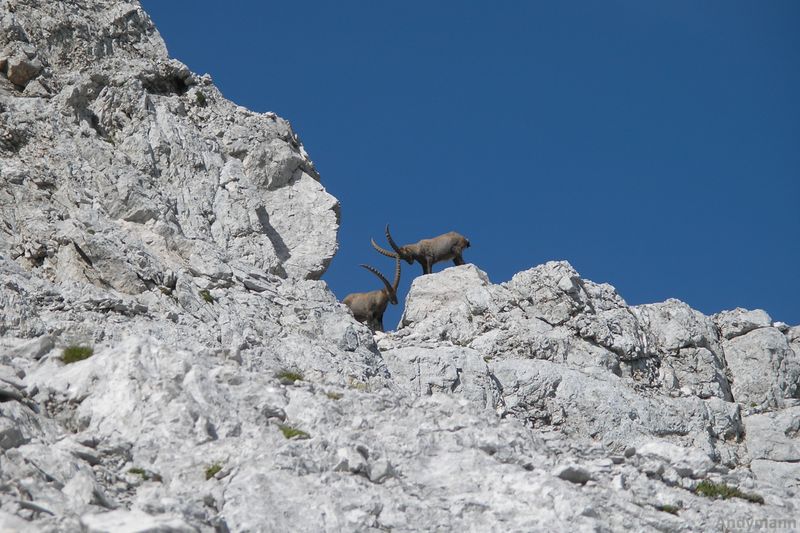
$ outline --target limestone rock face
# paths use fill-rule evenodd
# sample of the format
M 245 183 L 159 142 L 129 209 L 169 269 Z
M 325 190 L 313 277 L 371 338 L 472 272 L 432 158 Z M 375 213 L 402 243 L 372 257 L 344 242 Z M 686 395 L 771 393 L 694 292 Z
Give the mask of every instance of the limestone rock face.
M 170 58 L 153 24 L 135 0 L 4 0 L 0 10 L 0 530 L 83 531 L 602 531 L 635 530 L 698 531 L 733 529 L 738 521 L 797 517 L 800 328 L 772 322 L 765 312 L 736 309 L 707 317 L 676 300 L 630 307 L 611 285 L 584 280 L 567 261 L 541 264 L 498 285 L 473 264 L 415 278 L 397 331 L 374 335 L 341 305 L 320 278 L 335 251 L 339 212 L 289 123 L 273 114 L 255 114 L 224 100 L 211 81 Z M 762 506 L 743 499 L 715 501 L 694 492 L 701 480 L 722 483 L 765 500 Z
M 6 225 L 0 233 L 0 245 L 11 258 L 54 282 L 65 279 L 107 286 L 128 294 L 140 294 L 161 283 L 163 277 L 186 270 L 213 279 L 230 280 L 233 266 L 241 263 L 283 277 L 319 279 L 335 253 L 339 203 L 320 186 L 318 174 L 289 123 L 271 113 L 258 115 L 224 100 L 208 76 L 198 76 L 167 55 L 163 41 L 137 2 L 97 1 L 82 7 L 50 1 L 4 2 L 0 46 L 6 85 L 0 84 L 0 123 L 4 132 L 0 147 L 1 190 L 0 213 Z
M 413 369 L 412 383 L 427 382 L 429 387 L 411 386 L 409 392 L 431 395 L 438 378 L 440 392 L 462 396 L 481 408 L 492 405 L 501 417 L 518 419 L 530 428 L 551 429 L 575 439 L 588 436 L 619 454 L 660 440 L 658 456 L 674 462 L 682 454 L 696 463 L 710 460 L 730 468 L 758 460 L 761 481 L 769 481 L 778 469 L 783 480 L 796 485 L 794 459 L 774 454 L 769 457 L 742 446 L 745 435 L 751 443 L 749 423 L 761 428 L 770 410 L 796 405 L 798 380 L 794 328 L 773 328 L 765 312 L 737 310 L 708 318 L 679 300 L 629 307 L 610 286 L 583 280 L 567 262 L 552 262 L 518 274 L 508 283 L 494 286 L 478 268 L 467 265 L 415 279 L 406 301 L 406 308 L 398 330 L 378 340 L 394 376 L 406 376 Z M 446 350 L 468 351 L 483 355 L 485 369 L 476 357 L 444 356 Z M 795 432 L 787 428 L 781 449 L 791 448 Z M 432 368 L 426 365 L 444 359 L 449 365 L 438 364 Z M 742 418 L 742 413 L 765 413 Z M 483 393 L 474 389 L 483 384 Z
M 733 376 L 732 394 L 742 403 L 749 403 L 754 406 L 773 408 L 794 404 L 800 396 L 800 354 L 795 353 L 784 334 L 772 327 L 758 329 L 725 342 L 724 347 L 727 361 Z
M 797 436 L 800 432 L 800 407 L 791 407 L 783 410 L 752 415 L 744 419 L 748 429 L 746 442 L 751 460 L 751 469 L 759 477 L 766 479 L 772 479 L 774 483 L 796 489 L 800 486 L 800 440 Z
M 724 355 L 717 330 L 712 320 L 677 300 L 669 300 L 662 303 L 639 306 L 632 310 L 639 320 L 649 332 L 662 363 L 659 371 L 666 386 L 706 398 L 714 396 L 728 400 L 732 399 L 729 380 L 725 370 Z
M 723 311 L 711 317 L 718 327 L 721 334 L 725 339 L 730 339 L 747 333 L 757 328 L 768 327 L 772 326 L 772 321 L 768 314 L 762 310 L 749 310 L 738 308 L 731 311 Z

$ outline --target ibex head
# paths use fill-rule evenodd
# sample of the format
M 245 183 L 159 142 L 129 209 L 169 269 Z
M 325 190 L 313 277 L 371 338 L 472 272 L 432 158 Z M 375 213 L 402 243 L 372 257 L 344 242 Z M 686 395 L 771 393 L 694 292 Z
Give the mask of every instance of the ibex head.
M 406 261 L 410 264 L 413 264 L 415 260 L 414 254 L 414 250 L 410 249 L 410 246 L 405 246 L 399 247 L 395 242 L 390 234 L 389 225 L 387 224 L 385 232 L 388 241 L 395 253 L 393 253 L 382 248 L 375 243 L 374 239 L 371 240 L 373 247 L 380 253 L 386 256 L 395 258 L 398 257 Z

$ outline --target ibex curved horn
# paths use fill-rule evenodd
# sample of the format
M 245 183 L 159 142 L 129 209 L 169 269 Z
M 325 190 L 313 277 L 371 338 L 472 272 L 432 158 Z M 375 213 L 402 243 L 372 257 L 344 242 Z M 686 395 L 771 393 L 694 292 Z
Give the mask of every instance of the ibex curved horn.
M 400 260 L 399 256 L 396 256 L 396 264 L 395 277 L 393 285 L 392 285 L 395 296 L 399 285 L 400 279 L 401 268 L 400 264 Z
M 400 254 L 400 249 L 393 239 L 390 233 L 389 226 L 387 223 L 385 233 L 386 234 L 387 240 L 394 251 L 398 254 Z
M 396 300 L 396 290 L 380 272 L 376 269 L 366 264 L 361 264 L 360 266 L 368 270 L 378 277 L 384 284 L 392 300 Z M 399 258 L 397 261 L 399 266 Z M 399 274 L 397 278 L 399 280 Z
M 397 254 L 388 251 L 380 247 L 374 240 L 375 239 L 371 239 L 372 246 L 381 254 L 387 256 L 387 257 L 396 258 Z

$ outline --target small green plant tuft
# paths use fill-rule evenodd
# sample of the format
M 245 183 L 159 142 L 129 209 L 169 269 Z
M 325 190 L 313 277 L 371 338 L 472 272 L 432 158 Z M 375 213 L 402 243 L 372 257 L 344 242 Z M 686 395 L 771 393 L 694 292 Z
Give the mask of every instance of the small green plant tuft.
M 208 303 L 213 303 L 216 301 L 215 299 L 210 293 L 207 289 L 203 289 L 199 291 L 199 294 L 202 299 Z
M 72 345 L 64 348 L 61 359 L 65 364 L 69 364 L 84 360 L 92 356 L 93 354 L 93 348 L 88 346 Z
M 161 482 L 162 478 L 159 474 L 152 472 L 146 470 L 141 468 L 135 467 L 131 467 L 127 472 L 131 474 L 140 476 L 143 480 L 148 481 L 152 480 L 153 481 Z
M 326 395 L 329 399 L 334 400 L 340 400 L 343 396 L 343 394 L 336 392 L 330 391 L 332 392 L 327 392 Z
M 198 106 L 203 107 L 207 104 L 207 100 L 205 96 L 202 92 L 198 91 L 195 94 L 196 102 Z
M 663 505 L 658 505 L 657 504 L 656 509 L 660 511 L 675 515 L 678 515 L 679 507 L 667 504 Z
M 369 385 L 356 379 L 352 377 L 348 377 L 348 382 L 347 384 L 348 388 L 361 392 L 365 392 L 369 390 Z
M 310 435 L 306 432 L 296 428 L 283 424 L 279 424 L 278 426 L 281 431 L 286 439 L 309 439 Z
M 205 472 L 205 480 L 209 480 L 222 470 L 222 465 L 218 463 L 215 463 L 207 468 Z
M 299 372 L 288 370 L 281 370 L 277 375 L 278 380 L 283 384 L 292 384 L 298 381 L 302 381 L 305 377 Z
M 763 496 L 755 494 L 745 493 L 735 487 L 731 487 L 723 483 L 715 483 L 708 480 L 704 480 L 697 485 L 694 493 L 711 498 L 728 499 L 734 497 L 746 500 L 753 503 L 764 504 Z

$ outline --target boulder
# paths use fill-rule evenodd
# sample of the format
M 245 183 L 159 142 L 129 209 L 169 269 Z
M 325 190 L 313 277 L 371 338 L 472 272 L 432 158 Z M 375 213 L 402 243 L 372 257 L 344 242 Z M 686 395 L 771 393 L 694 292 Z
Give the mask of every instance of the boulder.
M 788 400 L 800 398 L 800 355 L 796 354 L 787 341 L 786 337 L 778 329 L 769 327 L 752 330 L 748 333 L 722 342 L 725 356 L 732 379 L 731 391 L 735 400 L 745 406 L 764 408 L 785 407 Z
M 712 316 L 712 319 L 718 327 L 722 336 L 726 339 L 730 339 L 750 332 L 758 328 L 769 327 L 773 324 L 769 315 L 764 310 L 747 310 L 740 307 L 730 311 L 723 311 Z

